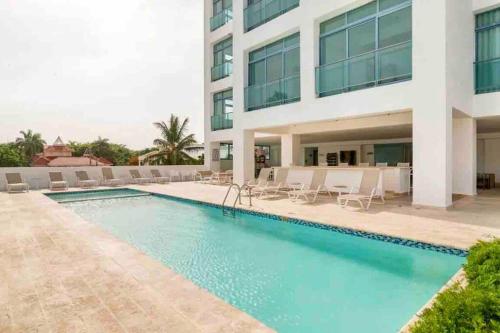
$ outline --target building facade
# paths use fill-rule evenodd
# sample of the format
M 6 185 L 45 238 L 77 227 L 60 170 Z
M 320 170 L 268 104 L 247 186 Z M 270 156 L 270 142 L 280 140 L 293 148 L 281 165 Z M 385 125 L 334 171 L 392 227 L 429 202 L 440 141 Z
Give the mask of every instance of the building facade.
M 255 177 L 256 147 L 269 147 L 269 165 L 326 165 L 337 159 L 351 164 L 385 162 L 410 162 L 413 169 L 413 204 L 448 208 L 452 203 L 452 194 L 476 195 L 477 172 L 495 173 L 500 180 L 500 0 L 205 0 L 205 101 L 205 163 L 211 170 L 233 168 L 235 181 L 241 183 Z

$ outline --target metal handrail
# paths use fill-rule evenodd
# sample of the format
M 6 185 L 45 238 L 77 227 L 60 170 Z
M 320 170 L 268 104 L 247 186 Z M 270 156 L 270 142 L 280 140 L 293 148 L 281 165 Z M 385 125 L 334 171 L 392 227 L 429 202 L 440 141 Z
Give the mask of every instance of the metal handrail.
M 235 217 L 236 211 L 236 205 L 238 201 L 241 206 L 242 203 L 241 198 L 241 194 L 242 190 L 247 189 L 249 194 L 249 206 L 252 206 L 252 200 L 251 187 L 250 187 L 246 184 L 242 185 L 241 187 L 237 184 L 236 183 L 232 183 L 229 187 L 222 203 L 222 211 L 223 215 L 226 215 L 226 202 L 228 198 L 229 194 L 233 188 L 234 187 L 238 188 L 237 189 L 237 195 L 232 205 L 231 210 L 231 214 L 234 218 Z

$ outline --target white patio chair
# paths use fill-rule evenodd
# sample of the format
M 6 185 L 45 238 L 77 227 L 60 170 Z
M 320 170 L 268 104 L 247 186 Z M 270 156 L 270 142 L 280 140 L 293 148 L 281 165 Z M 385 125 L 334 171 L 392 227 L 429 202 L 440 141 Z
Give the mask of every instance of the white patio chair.
M 98 181 L 90 178 L 88 175 L 87 171 L 75 171 L 75 173 L 77 180 L 76 184 L 77 186 L 82 188 L 93 187 L 97 187 L 98 185 Z
M 142 184 L 151 183 L 152 181 L 152 179 L 147 177 L 143 177 L 137 169 L 130 169 L 129 172 L 132 178 L 132 181 L 137 184 Z
M 19 192 L 29 192 L 29 184 L 25 182 L 20 173 L 6 173 L 5 175 L 7 183 L 6 185 L 6 189 L 8 193 Z
M 378 184 L 379 183 L 380 171 L 378 170 L 364 170 L 363 175 L 360 188 L 354 193 L 342 194 L 337 197 L 338 204 L 342 207 L 346 207 L 350 201 L 355 201 L 359 203 L 362 209 L 368 210 L 374 197 L 376 196 Z M 366 201 L 367 203 L 366 208 L 363 202 Z
M 160 184 L 165 184 L 171 181 L 169 176 L 162 176 L 159 170 L 157 169 L 151 169 L 150 171 L 153 178 L 153 181 Z
M 69 187 L 67 181 L 65 181 L 63 177 L 62 172 L 49 172 L 49 188 L 51 191 L 60 190 L 68 190 Z
M 103 177 L 103 185 L 110 186 L 119 186 L 124 184 L 124 182 L 122 179 L 116 178 L 115 178 L 113 173 L 112 168 L 106 167 L 108 168 L 103 168 L 101 169 Z

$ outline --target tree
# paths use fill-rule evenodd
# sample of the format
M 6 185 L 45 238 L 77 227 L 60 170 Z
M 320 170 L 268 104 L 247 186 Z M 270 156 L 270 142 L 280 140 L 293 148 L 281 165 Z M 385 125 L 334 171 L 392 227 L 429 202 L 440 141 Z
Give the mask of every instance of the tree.
M 155 139 L 153 143 L 158 149 L 158 153 L 151 157 L 153 160 L 164 159 L 165 164 L 175 165 L 178 164 L 191 164 L 195 160 L 185 152 L 185 148 L 196 143 L 194 134 L 185 135 L 188 129 L 189 118 L 185 118 L 181 123 L 178 117 L 172 114 L 167 124 L 165 121 L 153 123 L 160 130 L 161 138 Z
M 0 144 L 0 167 L 21 167 L 29 165 L 26 161 L 24 154 L 16 144 Z
M 33 133 L 31 129 L 24 131 L 20 131 L 21 137 L 16 138 L 16 145 L 21 148 L 24 153 L 25 157 L 27 161 L 31 161 L 34 155 L 43 151 L 44 144 L 47 144 L 42 138 L 40 133 Z

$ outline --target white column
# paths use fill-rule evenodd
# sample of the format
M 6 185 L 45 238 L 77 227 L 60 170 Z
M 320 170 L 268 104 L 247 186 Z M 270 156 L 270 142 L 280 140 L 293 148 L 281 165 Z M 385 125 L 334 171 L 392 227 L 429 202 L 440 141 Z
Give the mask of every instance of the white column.
M 255 178 L 255 145 L 254 132 L 249 130 L 242 130 L 235 134 L 233 141 L 233 178 L 234 182 L 240 185 L 244 184 L 246 182 Z
M 301 165 L 300 156 L 300 135 L 296 134 L 285 134 L 281 136 L 281 166 L 286 167 L 293 165 Z
M 476 183 L 477 177 L 477 153 L 476 120 L 468 117 L 453 118 L 453 193 L 467 195 L 476 195 L 477 193 Z
M 205 167 L 209 170 L 215 171 L 219 171 L 220 169 L 220 159 L 214 160 L 214 150 L 219 150 L 220 148 L 220 143 L 218 142 L 207 142 L 205 146 L 205 150 L 204 163 Z
M 446 7 L 447 1 L 414 1 L 412 9 L 413 13 L 413 81 L 415 94 L 414 98 L 413 123 L 413 203 L 417 205 L 447 207 L 452 204 L 452 107 L 448 104 L 447 95 L 446 54 L 446 19 Z

